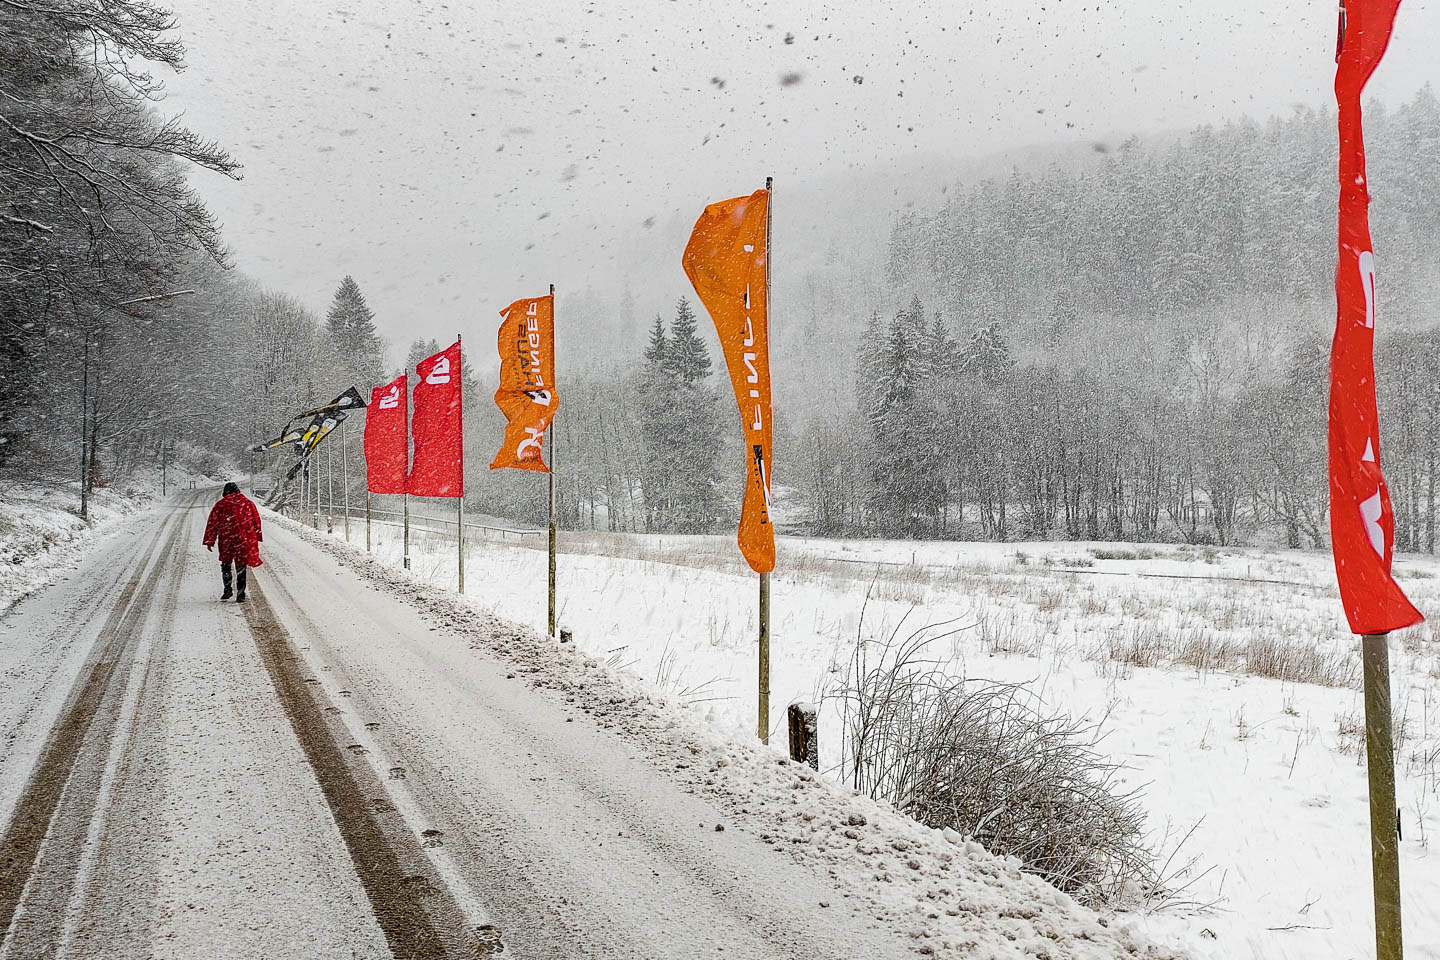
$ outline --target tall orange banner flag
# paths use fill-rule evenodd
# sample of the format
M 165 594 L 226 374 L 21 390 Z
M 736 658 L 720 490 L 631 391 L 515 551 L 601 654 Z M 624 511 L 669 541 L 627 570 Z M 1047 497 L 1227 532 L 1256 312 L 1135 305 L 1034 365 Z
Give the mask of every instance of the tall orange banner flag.
M 508 420 L 503 443 L 490 468 L 512 468 L 548 473 L 549 469 L 542 456 L 542 444 L 559 404 L 555 380 L 554 295 L 518 300 L 501 312 L 502 319 L 497 338 L 500 367 L 499 386 L 493 398 Z
M 770 498 L 772 437 L 771 388 L 768 342 L 768 316 L 769 190 L 762 189 L 750 195 L 708 205 L 699 219 L 683 254 L 683 268 L 716 326 L 739 409 L 744 437 L 747 477 L 737 541 L 746 560 L 757 573 L 773 571 L 776 557 Z

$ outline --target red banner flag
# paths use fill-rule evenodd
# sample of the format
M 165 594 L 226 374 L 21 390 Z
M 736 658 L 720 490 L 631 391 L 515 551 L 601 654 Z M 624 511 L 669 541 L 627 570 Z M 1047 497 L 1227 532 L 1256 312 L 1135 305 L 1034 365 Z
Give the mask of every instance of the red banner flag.
M 747 197 L 739 197 L 709 205 L 698 220 L 683 255 L 683 268 L 716 326 L 739 409 L 743 430 L 747 477 L 737 542 L 750 567 L 760 574 L 774 570 L 776 553 L 770 506 L 772 432 L 768 332 L 768 296 L 769 190 L 762 189 Z
M 414 389 L 412 428 L 414 451 L 408 482 L 408 491 L 412 496 L 459 497 L 464 495 L 463 464 L 461 365 L 461 344 L 458 338 L 455 344 L 417 364 L 418 381 Z
M 404 373 L 392 382 L 372 389 L 372 399 L 366 410 L 363 444 L 367 470 L 368 489 L 371 493 L 388 494 L 401 494 L 407 492 L 408 456 L 408 377 Z
M 501 312 L 502 319 L 497 338 L 500 367 L 499 385 L 493 399 L 508 420 L 502 445 L 489 468 L 513 468 L 548 473 L 549 469 L 542 456 L 542 446 L 547 428 L 553 421 L 559 402 L 555 379 L 554 295 L 518 300 Z
M 1423 619 L 1391 576 L 1394 547 L 1394 514 L 1381 468 L 1373 352 L 1377 300 L 1375 265 L 1368 218 L 1369 198 L 1362 127 L 1361 94 L 1388 44 L 1399 0 L 1347 0 L 1343 15 L 1335 90 L 1339 111 L 1339 255 L 1336 277 L 1337 317 L 1332 347 L 1329 410 L 1329 470 L 1332 543 L 1341 599 L 1352 631 L 1357 634 L 1379 634 L 1410 626 Z

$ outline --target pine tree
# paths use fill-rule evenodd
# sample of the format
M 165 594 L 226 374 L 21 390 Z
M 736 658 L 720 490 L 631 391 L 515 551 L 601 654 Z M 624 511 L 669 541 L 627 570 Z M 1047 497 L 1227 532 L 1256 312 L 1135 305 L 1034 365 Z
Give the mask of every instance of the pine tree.
M 382 344 L 376 332 L 374 317 L 353 277 L 346 275 L 338 287 L 326 316 L 325 329 L 336 359 L 340 379 L 359 386 L 363 389 L 378 383 L 381 377 Z
M 861 334 L 855 362 L 855 389 L 857 404 L 862 415 L 872 423 L 879 415 L 878 407 L 883 379 L 886 337 L 879 313 L 875 310 Z
M 705 343 L 698 334 L 696 316 L 687 298 L 681 297 L 677 304 L 676 317 L 671 327 L 670 358 L 676 377 L 683 383 L 689 384 L 704 380 L 711 373 L 711 363 Z
M 721 508 L 717 462 L 721 437 L 717 398 L 707 382 L 711 366 L 706 346 L 697 334 L 695 317 L 683 298 L 677 307 L 677 319 L 668 334 L 658 315 L 651 329 L 640 386 L 641 428 L 647 458 L 642 476 L 648 530 L 693 533 L 707 532 L 715 527 Z
M 995 385 L 1006 380 L 1016 365 L 1004 336 L 1000 333 L 995 323 L 976 330 L 959 355 L 959 369 L 962 375 L 977 378 L 987 384 Z
M 662 318 L 657 314 L 652 325 L 648 344 L 644 352 L 644 358 L 647 366 L 654 366 L 658 368 L 667 366 L 669 361 L 669 341 Z
M 618 330 L 620 345 L 627 354 L 633 347 L 637 336 L 636 307 L 632 290 L 628 282 L 625 285 L 619 307 Z
M 940 381 L 952 378 L 958 374 L 960 355 L 960 346 L 952 336 L 940 313 L 937 311 L 929 328 L 925 333 L 925 343 L 924 347 L 926 378 L 931 381 Z
M 873 488 L 869 503 L 883 532 L 914 537 L 922 533 L 921 518 L 937 518 L 944 493 L 932 405 L 921 389 L 920 346 L 915 341 L 911 311 L 901 311 L 891 322 L 878 365 L 877 398 L 870 417 L 876 458 L 872 466 Z

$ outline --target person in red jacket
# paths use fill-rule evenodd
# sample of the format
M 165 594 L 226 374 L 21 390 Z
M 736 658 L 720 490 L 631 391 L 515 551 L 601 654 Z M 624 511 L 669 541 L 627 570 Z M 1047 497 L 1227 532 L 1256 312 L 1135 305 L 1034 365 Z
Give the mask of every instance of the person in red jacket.
M 209 515 L 203 539 L 206 549 L 213 550 L 218 541 L 223 588 L 222 600 L 229 599 L 233 594 L 237 602 L 245 601 L 247 582 L 247 568 L 260 566 L 259 544 L 263 539 L 258 510 L 252 501 L 241 493 L 236 483 L 230 482 L 224 485 L 221 499 L 215 504 Z M 235 586 L 238 590 L 232 592 L 232 563 L 236 569 Z

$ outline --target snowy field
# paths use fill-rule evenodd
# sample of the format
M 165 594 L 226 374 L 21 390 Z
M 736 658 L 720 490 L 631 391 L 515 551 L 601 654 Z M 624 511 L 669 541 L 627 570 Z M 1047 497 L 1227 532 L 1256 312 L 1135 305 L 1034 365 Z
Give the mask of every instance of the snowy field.
M 1296 551 L 1083 543 L 973 544 L 784 539 L 773 587 L 772 745 L 784 750 L 784 704 L 799 699 L 821 702 L 822 768 L 834 774 L 840 759 L 840 712 L 833 693 L 843 683 L 858 642 L 875 651 L 888 640 L 935 624 L 929 652 L 957 675 L 1026 684 L 1047 711 L 1101 723 L 1100 752 L 1126 767 L 1123 786 L 1142 789 L 1154 845 L 1165 861 L 1174 896 L 1136 906 L 1152 933 L 1206 959 L 1362 957 L 1373 951 L 1363 730 L 1357 646 L 1343 628 L 1328 555 Z M 754 645 L 756 583 L 728 538 L 561 533 L 560 620 L 583 650 L 631 672 L 735 738 L 753 737 L 756 693 Z M 1440 871 L 1429 841 L 1440 829 L 1440 658 L 1425 626 L 1392 641 L 1406 939 L 1410 957 L 1440 958 Z M 466 558 L 468 603 L 544 630 L 545 558 L 541 541 L 473 542 Z M 455 541 L 417 529 L 412 537 L 412 576 L 454 589 Z M 1405 556 L 1396 573 L 1423 611 L 1440 609 L 1440 561 Z M 372 536 L 378 560 L 400 567 L 399 530 L 376 523 Z M 364 550 L 364 521 L 352 522 L 351 543 Z

